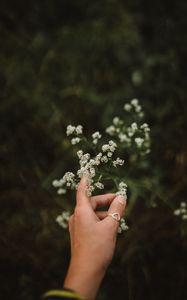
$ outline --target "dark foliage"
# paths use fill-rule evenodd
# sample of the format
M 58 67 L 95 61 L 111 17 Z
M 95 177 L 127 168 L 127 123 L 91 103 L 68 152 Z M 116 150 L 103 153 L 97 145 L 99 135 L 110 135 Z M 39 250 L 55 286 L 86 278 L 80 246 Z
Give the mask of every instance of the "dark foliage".
M 186 223 L 173 215 L 173 211 L 181 201 L 186 201 L 187 163 L 187 124 L 186 120 L 187 112 L 186 98 L 187 4 L 185 0 L 178 1 L 168 0 L 159 1 L 135 0 L 128 1 L 114 0 L 93 1 L 53 0 L 40 1 L 2 0 L 0 4 L 0 122 L 0 182 L 1 186 L 0 251 L 0 298 L 6 300 L 36 300 L 47 288 L 61 288 L 69 260 L 69 237 L 55 223 L 55 217 L 61 210 L 69 205 L 66 198 L 57 197 L 51 186 L 51 181 L 73 166 L 68 143 L 65 136 L 65 126 L 70 123 L 82 123 L 88 132 L 105 127 L 114 115 L 121 115 L 121 108 L 125 101 L 135 97 L 139 98 L 146 112 L 146 118 L 152 129 L 152 152 L 148 163 L 152 186 L 147 181 L 148 195 L 142 195 L 139 189 L 134 195 L 136 202 L 128 216 L 130 229 L 126 235 L 119 238 L 116 255 L 101 288 L 98 299 L 161 300 L 182 300 L 187 298 L 186 285 L 187 278 L 185 268 L 187 262 Z M 146 206 L 151 198 L 157 207 Z M 139 172 L 136 179 L 143 175 Z M 70 198 L 70 205 L 75 200 Z

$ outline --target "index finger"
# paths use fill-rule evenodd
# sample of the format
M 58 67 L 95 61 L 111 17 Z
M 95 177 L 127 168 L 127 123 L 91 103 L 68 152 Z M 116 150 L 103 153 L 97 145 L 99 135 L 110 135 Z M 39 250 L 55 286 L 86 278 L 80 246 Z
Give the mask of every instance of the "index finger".
M 78 185 L 76 196 L 76 204 L 78 205 L 82 205 L 89 204 L 90 206 L 90 199 L 88 195 L 87 196 L 88 180 L 88 176 L 84 175 L 81 179 Z

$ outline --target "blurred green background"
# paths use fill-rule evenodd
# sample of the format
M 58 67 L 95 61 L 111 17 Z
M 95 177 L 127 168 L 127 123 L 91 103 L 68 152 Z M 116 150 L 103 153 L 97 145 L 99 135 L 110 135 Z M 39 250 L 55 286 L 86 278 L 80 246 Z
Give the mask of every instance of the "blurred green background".
M 58 197 L 51 185 L 51 180 L 60 176 L 72 167 L 72 155 L 65 136 L 65 127 L 69 124 L 82 124 L 88 133 L 100 129 L 104 129 L 115 115 L 121 115 L 123 104 L 130 99 L 136 97 L 140 100 L 146 114 L 145 120 L 151 125 L 152 151 L 147 163 L 148 167 L 146 173 L 149 192 L 143 195 L 138 189 L 135 195 L 136 203 L 128 217 L 129 230 L 126 234 L 119 237 L 116 254 L 99 292 L 98 299 L 159 300 L 178 300 L 187 299 L 186 281 L 187 249 L 186 223 L 172 214 L 181 201 L 186 201 L 187 163 L 187 106 L 186 102 L 187 82 L 187 33 L 187 1 L 161 0 L 156 1 L 140 0 L 105 0 L 101 1 L 71 0 L 13 0 L 0 1 L 0 165 L 1 205 L 0 210 L 0 299 L 37 300 L 46 289 L 61 288 L 69 260 L 69 236 L 55 222 L 55 216 L 68 206 L 66 197 Z M 141 179 L 143 175 L 140 170 L 136 175 L 136 179 Z

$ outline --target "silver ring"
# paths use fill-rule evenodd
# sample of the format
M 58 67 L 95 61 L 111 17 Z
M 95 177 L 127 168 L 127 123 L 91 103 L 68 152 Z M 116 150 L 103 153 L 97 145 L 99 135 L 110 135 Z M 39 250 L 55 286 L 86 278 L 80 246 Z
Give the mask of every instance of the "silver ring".
M 112 217 L 112 218 L 118 222 L 119 222 L 121 218 L 119 213 L 115 212 L 117 213 L 109 213 L 108 216 Z

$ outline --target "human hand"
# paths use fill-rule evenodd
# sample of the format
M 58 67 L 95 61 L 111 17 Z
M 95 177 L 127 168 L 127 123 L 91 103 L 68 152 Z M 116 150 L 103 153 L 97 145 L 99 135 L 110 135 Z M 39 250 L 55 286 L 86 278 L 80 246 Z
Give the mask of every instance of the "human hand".
M 67 276 L 64 284 L 66 288 L 70 288 L 83 295 L 88 300 L 94 299 L 101 281 L 109 264 L 110 263 L 114 253 L 119 222 L 107 214 L 114 213 L 118 213 L 122 217 L 124 213 L 126 203 L 126 199 L 121 196 L 117 196 L 114 194 L 108 194 L 90 197 L 88 197 L 86 193 L 87 187 L 87 178 L 85 175 L 80 182 L 77 190 L 76 201 L 76 205 L 74 213 L 69 220 L 69 228 L 71 243 L 71 261 Z M 108 211 L 99 212 L 95 209 L 100 206 L 109 206 Z

